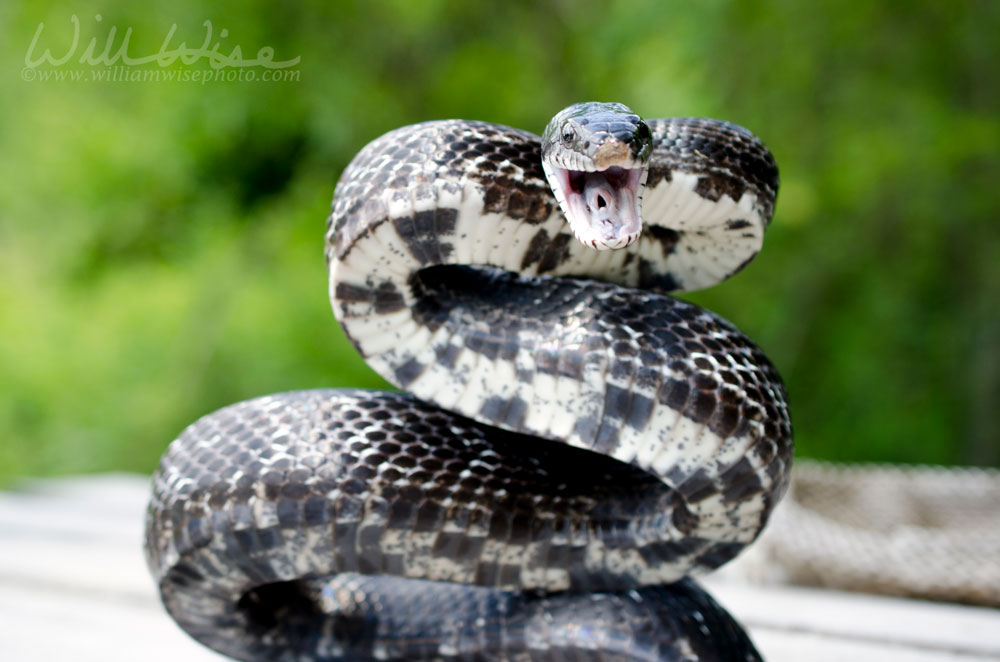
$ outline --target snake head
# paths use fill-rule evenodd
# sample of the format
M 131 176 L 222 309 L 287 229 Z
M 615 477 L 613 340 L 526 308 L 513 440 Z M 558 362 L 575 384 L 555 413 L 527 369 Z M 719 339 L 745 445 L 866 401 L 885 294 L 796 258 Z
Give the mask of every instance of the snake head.
M 542 164 L 550 186 L 577 239 L 587 245 L 599 250 L 622 248 L 637 240 L 642 228 L 641 203 L 651 149 L 652 137 L 648 125 L 627 107 L 617 103 L 586 102 L 572 105 L 556 115 L 545 129 L 542 141 Z

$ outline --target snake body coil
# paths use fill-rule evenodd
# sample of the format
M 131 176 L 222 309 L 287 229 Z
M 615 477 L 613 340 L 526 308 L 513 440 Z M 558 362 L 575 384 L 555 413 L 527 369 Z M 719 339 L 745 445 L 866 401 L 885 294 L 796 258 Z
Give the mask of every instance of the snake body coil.
M 337 187 L 327 235 L 331 302 L 346 334 L 376 372 L 412 394 L 321 389 L 272 395 L 227 407 L 192 424 L 169 448 L 156 475 L 147 524 L 147 558 L 169 612 L 195 639 L 240 659 L 348 660 L 759 660 L 741 627 L 687 576 L 726 563 L 757 536 L 786 487 L 792 444 L 784 387 L 767 358 L 743 335 L 716 315 L 663 293 L 704 287 L 734 274 L 757 253 L 774 205 L 778 172 L 768 151 L 745 129 L 710 119 L 643 120 L 618 104 L 577 104 L 556 116 L 542 138 L 510 127 L 471 121 L 434 121 L 395 130 L 367 145 L 347 167 Z

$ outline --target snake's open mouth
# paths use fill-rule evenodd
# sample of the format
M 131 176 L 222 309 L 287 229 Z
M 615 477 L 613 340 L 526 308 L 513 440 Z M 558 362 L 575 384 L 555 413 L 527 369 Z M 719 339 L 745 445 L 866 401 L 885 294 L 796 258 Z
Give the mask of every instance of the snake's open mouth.
M 600 170 L 575 170 L 545 165 L 550 182 L 562 209 L 579 241 L 598 250 L 623 248 L 637 239 L 641 231 L 641 193 L 644 182 L 645 168 L 629 168 L 613 166 Z

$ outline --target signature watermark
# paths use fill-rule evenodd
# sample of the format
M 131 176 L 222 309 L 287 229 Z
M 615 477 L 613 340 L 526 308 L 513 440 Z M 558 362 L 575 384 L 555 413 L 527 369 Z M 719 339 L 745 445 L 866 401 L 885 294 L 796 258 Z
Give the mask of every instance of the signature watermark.
M 245 58 L 241 46 L 236 45 L 224 52 L 220 41 L 230 36 L 227 29 L 221 29 L 216 40 L 211 20 L 204 20 L 205 37 L 200 46 L 190 47 L 183 41 L 174 46 L 177 24 L 171 25 L 159 49 L 153 53 L 140 55 L 130 52 L 132 28 L 127 27 L 119 40 L 117 26 L 110 26 L 102 45 L 97 36 L 92 37 L 81 52 L 81 21 L 75 13 L 69 18 L 72 25 L 72 41 L 64 52 L 40 44 L 46 25 L 40 22 L 26 51 L 21 76 L 24 81 L 113 82 L 189 82 L 204 84 L 211 82 L 299 82 L 299 57 L 277 61 L 272 47 L 259 48 L 254 58 Z M 104 19 L 97 13 L 94 20 L 99 23 Z

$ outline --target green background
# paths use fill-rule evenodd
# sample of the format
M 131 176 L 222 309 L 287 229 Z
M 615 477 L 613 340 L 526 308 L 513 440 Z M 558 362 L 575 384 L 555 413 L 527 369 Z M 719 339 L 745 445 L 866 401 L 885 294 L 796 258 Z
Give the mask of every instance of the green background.
M 496 121 L 540 132 L 553 113 L 574 101 L 621 100 L 646 117 L 704 114 L 748 126 L 771 146 L 783 175 L 776 215 L 760 258 L 734 280 L 690 297 L 732 320 L 762 345 L 787 379 L 800 455 L 838 460 L 1000 464 L 1000 186 L 998 108 L 1000 2 L 977 2 L 650 2 L 330 3 L 223 2 L 211 8 L 186 0 L 151 6 L 120 0 L 95 4 L 6 2 L 0 11 L 0 484 L 22 476 L 115 470 L 150 471 L 169 440 L 196 417 L 234 401 L 284 389 L 382 384 L 344 342 L 327 303 L 321 238 L 333 188 L 341 169 L 366 142 L 394 127 L 431 118 L 458 117 Z M 56 56 L 69 50 L 75 13 L 80 21 L 78 56 L 93 37 L 100 50 L 114 25 L 116 49 L 128 27 L 132 56 L 155 53 L 175 23 L 174 44 L 201 45 L 209 18 L 223 53 L 239 44 L 248 58 L 271 46 L 276 61 L 300 57 L 298 82 L 126 83 L 24 80 L 25 53 L 40 22 L 45 22 L 35 55 L 48 46 Z M 95 69 L 74 60 L 48 71 Z M 169 70 L 209 69 L 205 60 Z

